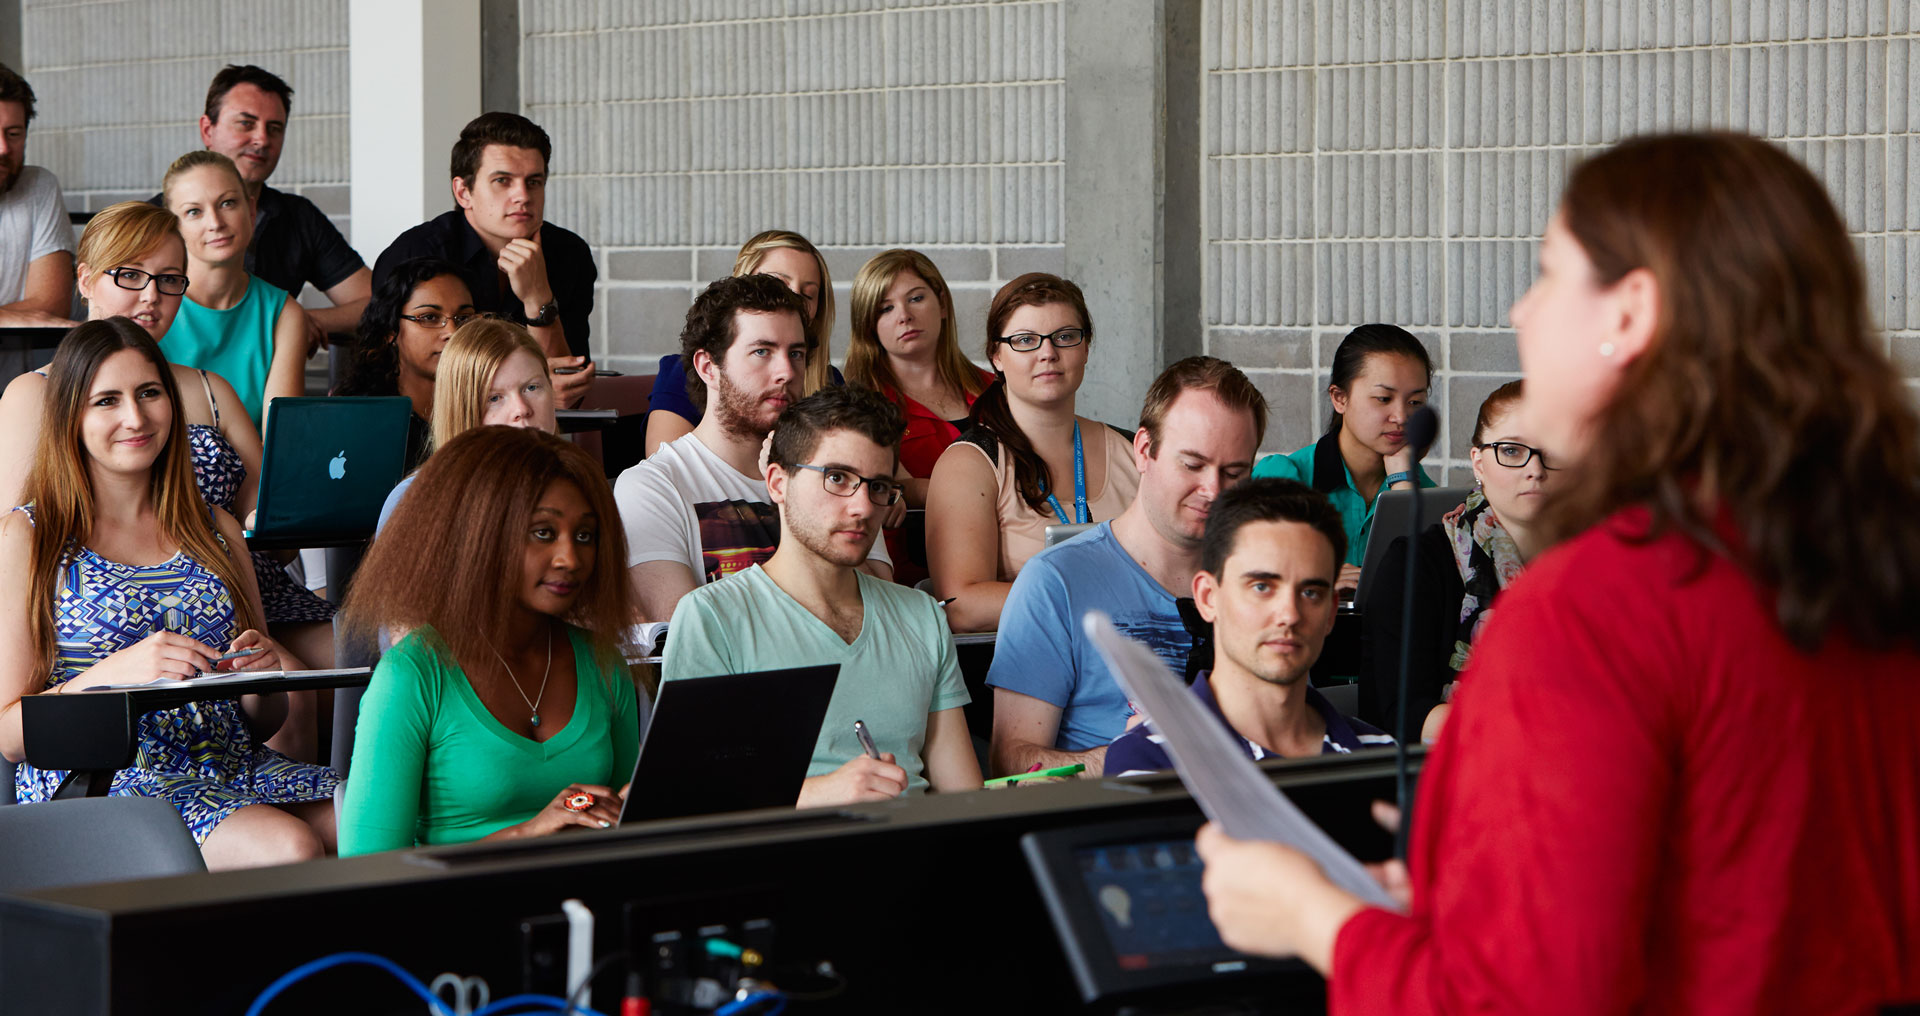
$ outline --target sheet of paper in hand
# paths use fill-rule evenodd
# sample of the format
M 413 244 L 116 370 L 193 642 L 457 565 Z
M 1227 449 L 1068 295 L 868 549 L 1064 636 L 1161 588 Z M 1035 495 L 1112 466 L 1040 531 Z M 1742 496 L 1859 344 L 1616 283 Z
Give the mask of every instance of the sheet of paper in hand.
M 1360 862 L 1300 811 L 1241 750 L 1230 734 L 1152 650 L 1121 635 L 1106 614 L 1092 610 L 1083 617 L 1083 626 L 1127 695 L 1153 723 L 1175 765 L 1180 779 L 1208 817 L 1234 838 L 1278 842 L 1300 849 L 1318 862 L 1330 880 L 1370 904 L 1397 910 L 1398 906 Z

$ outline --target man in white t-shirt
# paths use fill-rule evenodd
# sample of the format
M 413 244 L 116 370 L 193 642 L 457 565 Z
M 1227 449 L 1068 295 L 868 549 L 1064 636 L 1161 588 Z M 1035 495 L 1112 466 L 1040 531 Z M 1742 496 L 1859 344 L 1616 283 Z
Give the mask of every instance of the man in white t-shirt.
M 45 168 L 24 165 L 28 124 L 35 115 L 35 96 L 29 84 L 10 68 L 0 63 L 0 326 L 68 326 L 73 293 L 75 241 L 57 179 Z
M 803 302 L 773 276 L 751 275 L 718 280 L 704 289 L 690 310 L 681 337 L 690 393 L 708 402 L 703 418 L 692 433 L 664 445 L 619 476 L 614 489 L 629 543 L 628 566 L 643 621 L 667 621 L 681 598 L 700 586 L 769 560 L 780 540 L 780 520 L 759 467 L 761 448 L 781 412 L 798 397 L 808 355 Z M 892 564 L 880 542 L 859 569 L 884 580 L 892 578 Z

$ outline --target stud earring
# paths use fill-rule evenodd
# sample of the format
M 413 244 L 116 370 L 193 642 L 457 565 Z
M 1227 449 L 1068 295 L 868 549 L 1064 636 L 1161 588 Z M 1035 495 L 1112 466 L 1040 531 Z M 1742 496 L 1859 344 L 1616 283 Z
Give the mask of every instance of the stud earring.
M 1611 342 L 1602 342 L 1599 347 L 1599 354 L 1603 357 L 1611 357 L 1615 351 L 1615 345 Z

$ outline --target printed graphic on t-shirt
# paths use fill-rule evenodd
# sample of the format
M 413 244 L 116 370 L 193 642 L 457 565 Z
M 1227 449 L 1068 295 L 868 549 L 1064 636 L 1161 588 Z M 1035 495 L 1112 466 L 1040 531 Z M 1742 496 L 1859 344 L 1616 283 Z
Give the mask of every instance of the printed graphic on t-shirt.
M 1191 636 L 1177 617 L 1164 620 L 1151 617 L 1133 619 L 1114 618 L 1115 627 L 1121 634 L 1150 648 L 1177 675 L 1184 675 L 1186 671 L 1187 657 L 1192 645 Z
M 705 581 L 712 582 L 769 560 L 778 546 L 780 531 L 778 509 L 774 504 L 756 501 L 728 500 L 695 504 L 694 510 L 699 526 Z

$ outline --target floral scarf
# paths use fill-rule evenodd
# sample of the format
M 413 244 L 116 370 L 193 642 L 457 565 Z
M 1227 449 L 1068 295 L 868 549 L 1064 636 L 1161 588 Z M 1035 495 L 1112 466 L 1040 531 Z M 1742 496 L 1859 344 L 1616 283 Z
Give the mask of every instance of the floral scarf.
M 1482 491 L 1476 490 L 1461 504 L 1443 517 L 1442 524 L 1464 585 L 1464 594 L 1459 618 L 1465 637 L 1456 642 L 1448 665 L 1457 673 L 1466 667 L 1472 644 L 1476 642 L 1491 613 L 1492 599 L 1525 567 L 1516 544 L 1500 523 Z

